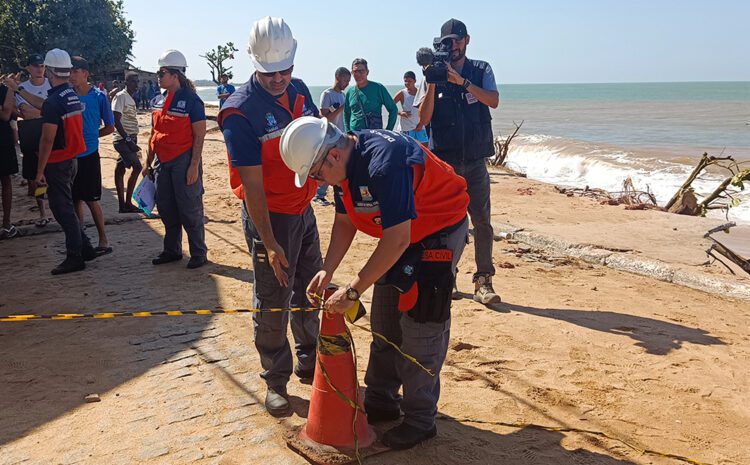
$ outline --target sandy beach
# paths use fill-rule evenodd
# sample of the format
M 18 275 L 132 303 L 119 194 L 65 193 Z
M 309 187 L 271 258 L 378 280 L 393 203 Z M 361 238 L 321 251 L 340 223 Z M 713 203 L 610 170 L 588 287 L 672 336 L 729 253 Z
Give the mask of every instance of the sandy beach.
M 406 452 L 388 452 L 366 459 L 365 464 L 522 464 L 602 465 L 707 463 L 728 465 L 750 463 L 750 303 L 595 264 L 511 240 L 494 242 L 495 286 L 505 302 L 490 309 L 471 301 L 474 248 L 468 245 L 459 265 L 458 287 L 466 296 L 453 304 L 452 342 L 443 373 L 437 438 Z M 294 379 L 288 384 L 295 414 L 279 421 L 266 414 L 262 406 L 265 387 L 258 375 L 260 364 L 252 342 L 252 321 L 248 315 L 103 320 L 0 323 L 0 465 L 85 464 L 306 464 L 283 442 L 283 432 L 305 421 L 311 388 Z M 156 268 L 149 262 L 161 249 L 163 230 L 161 220 L 117 213 L 112 174 L 117 156 L 108 138 L 102 141 L 103 203 L 113 254 L 92 261 L 83 272 L 53 278 L 48 271 L 63 258 L 63 233 L 36 234 L 32 201 L 16 181 L 13 219 L 31 234 L 0 243 L 0 268 L 3 274 L 0 314 L 251 307 L 252 270 L 242 231 L 238 201 L 228 189 L 225 146 L 218 130 L 208 133 L 204 151 L 205 217 L 210 264 L 197 270 L 185 270 L 185 261 Z M 634 211 L 558 194 L 551 185 L 492 171 L 493 221 L 545 236 L 657 262 L 681 270 L 748 286 L 750 276 L 732 275 L 719 263 L 706 264 L 704 233 L 722 220 L 678 216 L 655 211 Z M 376 243 L 360 233 L 334 280 L 342 284 L 353 277 Z M 369 333 L 354 328 L 361 382 L 369 351 Z M 333 207 L 315 206 L 322 242 L 326 247 L 333 218 Z M 146 139 L 148 115 L 142 114 L 141 146 Z M 101 402 L 86 403 L 85 396 L 97 393 Z

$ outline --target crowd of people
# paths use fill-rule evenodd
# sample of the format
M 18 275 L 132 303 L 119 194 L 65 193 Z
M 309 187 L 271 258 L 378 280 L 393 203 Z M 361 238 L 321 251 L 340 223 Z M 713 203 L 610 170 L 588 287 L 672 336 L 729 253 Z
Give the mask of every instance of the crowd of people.
M 20 73 L 3 75 L 0 87 L 0 177 L 2 183 L 3 222 L 0 239 L 10 239 L 20 234 L 11 221 L 12 203 L 12 176 L 19 172 L 14 124 L 22 156 L 22 176 L 28 186 L 28 194 L 35 196 L 40 217 L 35 226 L 44 227 L 49 223 L 45 203 L 65 234 L 66 258 L 50 271 L 55 275 L 84 270 L 86 262 L 113 252 L 106 233 L 104 214 L 101 206 L 102 180 L 99 139 L 113 134 L 113 145 L 119 155 L 114 174 L 120 213 L 136 213 L 142 211 L 132 203 L 133 192 L 141 175 L 151 177 L 156 181 L 157 204 L 166 231 L 163 251 L 152 261 L 155 265 L 181 259 L 181 230 L 186 229 L 191 245 L 191 257 L 187 268 L 196 268 L 206 263 L 206 249 L 203 234 L 203 214 L 200 158 L 205 132 L 205 110 L 192 84 L 184 75 L 187 65 L 184 57 L 179 51 L 169 50 L 159 60 L 158 83 L 164 91 L 151 98 L 153 124 L 144 169 L 138 144 L 137 95 L 149 86 L 139 87 L 138 73 L 126 72 L 123 89 L 114 86 L 110 97 L 97 86 L 91 85 L 89 62 L 81 56 L 71 56 L 64 50 L 52 49 L 44 57 L 35 53 L 28 57 L 25 70 L 29 78 L 22 81 Z M 89 210 L 98 233 L 98 245 L 92 245 L 85 231 L 84 222 L 85 206 Z M 129 168 L 131 172 L 126 185 L 124 177 Z
M 450 49 L 445 82 L 417 82 L 415 72 L 404 73 L 404 89 L 392 97 L 382 84 L 369 80 L 369 63 L 361 57 L 334 72 L 334 85 L 323 92 L 317 107 L 305 82 L 293 76 L 297 43 L 288 24 L 281 18 L 265 17 L 252 25 L 248 50 L 254 69 L 247 82 L 236 90 L 223 75 L 217 93 L 221 105 L 217 119 L 229 156 L 229 187 L 241 202 L 239 214 L 253 266 L 253 307 L 273 308 L 321 306 L 328 312 L 345 313 L 372 287 L 371 326 L 432 372 L 433 376 L 399 356 L 395 349 L 379 339 L 373 339 L 366 373 L 365 410 L 370 423 L 404 420 L 383 435 L 383 443 L 394 449 L 406 449 L 435 436 L 441 369 L 447 353 L 457 264 L 468 241 L 468 218 L 473 223 L 475 252 L 474 300 L 486 304 L 501 302 L 492 285 L 492 228 L 490 224 L 490 184 L 485 159 L 494 154 L 490 109 L 499 106 L 499 94 L 490 64 L 465 56 L 470 37 L 463 22 L 451 18 L 442 26 L 439 41 Z M 124 88 L 114 93 L 111 104 L 88 83 L 87 62 L 57 49 L 28 58 L 29 80 L 21 84 L 7 76 L 0 94 L 0 121 L 3 191 L 13 168 L 5 143 L 7 121 L 18 114 L 25 175 L 31 190 L 45 187 L 51 211 L 65 232 L 67 256 L 52 274 L 83 270 L 86 261 L 110 252 L 98 203 L 102 191 L 97 140 L 112 133 L 119 158 L 115 175 L 120 212 L 135 210 L 130 201 L 139 173 L 155 180 L 157 207 L 165 228 L 163 250 L 152 262 L 156 265 L 182 260 L 182 229 L 188 234 L 191 269 L 207 263 L 203 216 L 202 153 L 206 126 L 204 105 L 186 75 L 187 61 L 181 52 L 169 49 L 159 58 L 158 83 L 163 92 L 151 100 L 153 129 L 141 164 L 135 96 L 139 90 L 138 75 L 126 75 Z M 319 321 L 318 312 L 253 313 L 254 340 L 267 388 L 264 406 L 271 415 L 285 416 L 291 411 L 286 387 L 293 374 L 303 380 L 314 377 Z M 359 231 L 379 239 L 376 248 L 353 279 L 326 298 L 322 298 Z M 312 201 L 324 203 L 328 186 L 333 186 L 335 216 L 324 260 Z M 98 245 L 93 247 L 80 224 L 85 203 L 100 226 Z M 294 342 L 294 355 L 286 332 L 290 324 Z M 4 216 L 3 234 L 9 235 L 10 223 Z M 125 186 L 126 169 L 133 170 Z M 393 131 L 399 117 L 401 131 Z

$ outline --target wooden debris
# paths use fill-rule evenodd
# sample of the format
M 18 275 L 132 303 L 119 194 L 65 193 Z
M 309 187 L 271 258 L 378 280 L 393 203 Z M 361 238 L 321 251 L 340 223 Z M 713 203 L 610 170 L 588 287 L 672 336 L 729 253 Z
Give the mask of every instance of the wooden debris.
M 713 252 L 716 252 L 723 256 L 737 265 L 744 271 L 750 274 L 750 261 L 742 257 L 714 238 L 712 235 L 717 232 L 724 232 L 729 233 L 729 228 L 736 226 L 736 223 L 731 222 L 709 230 L 703 237 L 712 240 L 712 244 L 706 252 L 708 256 L 712 257 L 726 267 L 732 274 L 736 274 L 729 266 L 716 256 Z
M 623 191 L 610 192 L 603 189 L 586 187 L 584 188 L 566 188 L 554 186 L 556 191 L 569 197 L 584 197 L 599 201 L 603 205 L 626 205 L 626 209 L 633 210 L 656 209 L 662 209 L 657 206 L 655 195 L 649 190 L 643 191 L 635 189 L 631 178 L 629 176 L 623 183 Z
M 524 122 L 523 120 L 518 124 L 514 122 L 515 130 L 507 137 L 504 140 L 499 136 L 494 139 L 495 153 L 495 157 L 489 160 L 488 163 L 492 166 L 501 167 L 505 167 L 505 165 L 510 144 L 519 131 Z
M 739 204 L 739 200 L 735 195 L 744 188 L 744 181 L 750 181 L 750 169 L 742 167 L 749 162 L 737 162 L 732 156 L 720 157 L 710 156 L 705 152 L 696 166 L 683 184 L 665 206 L 668 211 L 692 216 L 705 215 L 706 211 L 712 209 L 719 209 L 726 210 Z M 729 176 L 724 179 L 714 190 L 699 202 L 695 208 L 686 208 L 685 197 L 692 193 L 692 183 L 697 179 L 711 166 L 716 167 L 729 172 Z M 677 205 L 675 212 L 672 208 Z

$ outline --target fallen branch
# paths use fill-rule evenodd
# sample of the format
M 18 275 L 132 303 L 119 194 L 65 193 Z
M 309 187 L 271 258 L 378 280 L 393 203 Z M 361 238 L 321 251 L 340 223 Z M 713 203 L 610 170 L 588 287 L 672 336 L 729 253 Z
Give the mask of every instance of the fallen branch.
M 496 154 L 494 158 L 489 160 L 488 161 L 490 165 L 504 168 L 510 144 L 519 131 L 525 120 L 522 120 L 520 124 L 514 122 L 515 130 L 504 140 L 499 136 L 494 139 L 494 145 Z

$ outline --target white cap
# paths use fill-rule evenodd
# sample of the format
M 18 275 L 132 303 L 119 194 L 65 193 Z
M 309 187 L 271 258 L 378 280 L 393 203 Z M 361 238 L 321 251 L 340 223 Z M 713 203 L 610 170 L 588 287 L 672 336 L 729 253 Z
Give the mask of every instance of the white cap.
M 273 18 L 268 16 L 255 22 L 252 27 L 248 47 L 248 52 L 255 69 L 261 72 L 275 72 L 285 70 L 293 66 L 297 43 L 293 37 L 291 30 L 282 18 Z
M 60 49 L 56 48 L 47 52 L 45 57 L 44 64 L 47 67 L 54 68 L 54 74 L 63 77 L 70 76 L 70 70 L 72 66 L 71 58 L 67 52 Z
M 310 116 L 305 116 L 294 120 L 285 128 L 281 136 L 280 143 L 281 158 L 289 169 L 296 173 L 295 183 L 297 187 L 302 187 L 306 183 L 311 168 L 323 154 L 319 153 L 324 146 L 333 143 L 343 136 L 342 132 L 334 125 L 328 123 L 327 119 Z M 326 136 L 330 128 L 331 134 Z
M 185 56 L 178 50 L 171 49 L 165 51 L 158 60 L 158 67 L 179 68 L 184 70 L 187 66 L 187 62 Z

